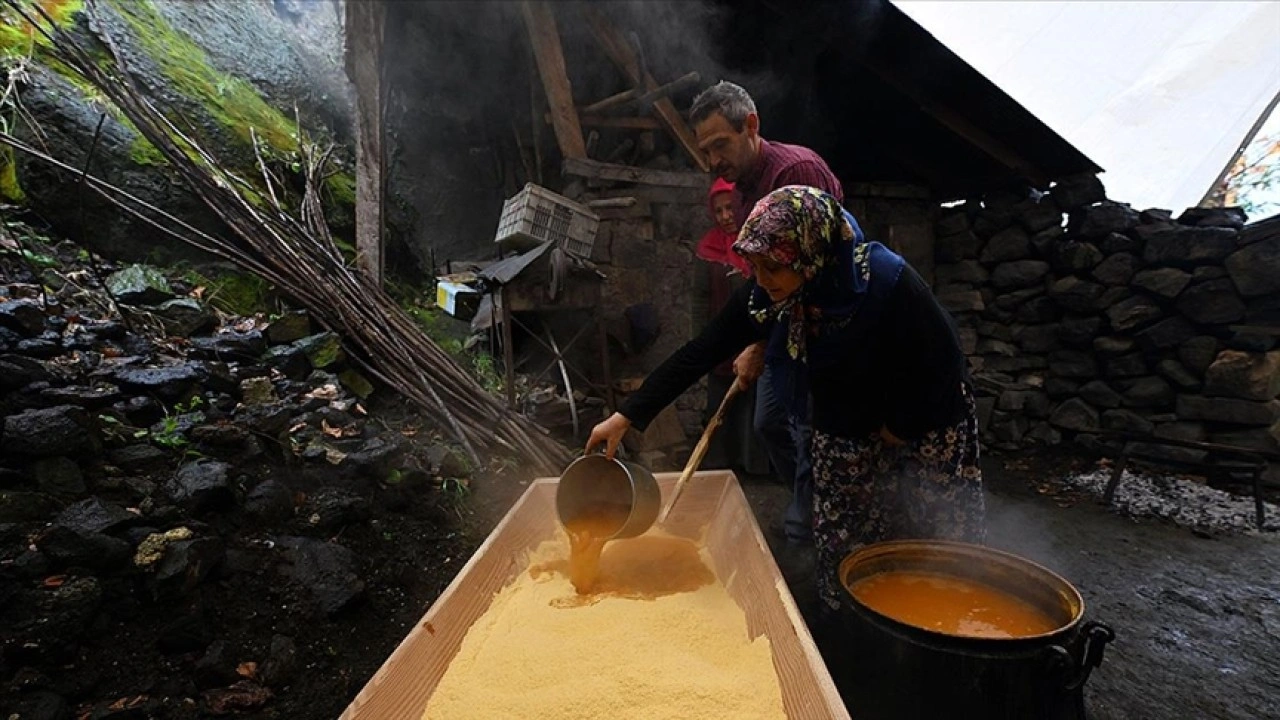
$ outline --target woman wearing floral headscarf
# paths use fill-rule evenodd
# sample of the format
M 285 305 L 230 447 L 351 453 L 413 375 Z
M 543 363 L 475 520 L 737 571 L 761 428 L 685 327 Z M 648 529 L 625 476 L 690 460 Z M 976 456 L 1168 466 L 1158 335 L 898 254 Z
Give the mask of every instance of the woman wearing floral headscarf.
M 700 377 L 751 343 L 767 340 L 766 359 L 794 413 L 812 419 L 814 476 L 813 521 L 819 562 L 818 587 L 823 600 L 834 609 L 840 604 L 836 567 L 848 552 L 863 544 L 898 538 L 941 538 L 981 542 L 985 534 L 985 512 L 979 466 L 976 410 L 968 385 L 965 360 L 953 324 L 918 274 L 900 257 L 879 243 L 866 241 L 853 217 L 830 195 L 811 187 L 787 186 L 770 193 L 754 207 L 732 248 L 754 266 L 754 280 L 737 292 L 703 332 L 667 359 L 615 414 L 594 428 L 587 449 L 604 442 L 610 456 L 628 427 L 644 428 L 658 412 Z

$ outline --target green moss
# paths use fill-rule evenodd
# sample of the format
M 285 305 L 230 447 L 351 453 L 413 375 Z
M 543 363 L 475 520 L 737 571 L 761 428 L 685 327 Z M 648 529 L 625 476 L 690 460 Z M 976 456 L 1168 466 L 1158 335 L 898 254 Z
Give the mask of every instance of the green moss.
M 182 264 L 172 267 L 170 273 L 180 276 L 187 284 L 206 288 L 203 295 L 206 302 L 222 311 L 233 315 L 244 316 L 269 312 L 273 303 L 269 282 L 255 275 L 235 272 L 220 273 L 213 277 L 207 276 L 196 270 Z
M 145 51 L 158 66 L 176 90 L 202 106 L 217 122 L 230 130 L 247 145 L 252 142 L 250 127 L 273 150 L 284 153 L 295 151 L 298 146 L 295 123 L 266 103 L 254 87 L 246 81 L 215 70 L 205 52 L 184 34 L 173 28 L 155 8 L 150 0 L 111 0 L 111 5 L 128 23 Z
M 129 153 L 131 160 L 136 164 L 146 166 L 156 166 L 169 164 L 167 159 L 155 146 L 144 137 L 139 134 L 130 145 Z
M 16 12 L 7 6 L 0 9 L 0 55 L 11 56 L 47 55 L 46 51 L 49 46 L 49 41 L 29 24 Z M 38 4 L 58 26 L 67 26 L 84 6 L 83 0 L 39 0 Z
M 13 148 L 3 147 L 0 151 L 0 198 L 7 202 L 18 204 L 24 203 L 26 197 L 18 179 L 16 163 Z
M 326 184 L 333 202 L 341 205 L 354 206 L 356 201 L 356 186 L 354 176 L 347 173 L 338 173 L 328 177 Z

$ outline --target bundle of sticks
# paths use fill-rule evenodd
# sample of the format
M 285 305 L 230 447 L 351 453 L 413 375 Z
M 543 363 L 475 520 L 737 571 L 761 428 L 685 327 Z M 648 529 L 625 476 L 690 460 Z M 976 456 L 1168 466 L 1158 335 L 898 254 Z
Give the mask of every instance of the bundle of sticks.
M 249 198 L 257 190 L 228 170 L 159 112 L 138 90 L 123 64 L 123 57 L 104 29 L 98 32 L 114 61 L 102 67 L 70 35 L 60 30 L 35 0 L 3 0 L 50 42 L 53 54 L 107 96 L 233 233 L 230 238 L 211 235 L 88 173 L 88 165 L 78 170 L 8 134 L 0 134 L 0 141 L 22 152 L 76 174 L 82 184 L 128 214 L 203 251 L 219 256 L 273 284 L 282 294 L 310 312 L 323 326 L 338 333 L 365 371 L 445 423 L 476 464 L 483 465 L 480 452 L 512 451 L 543 472 L 560 472 L 571 454 L 544 430 L 485 391 L 449 354 L 429 339 L 391 297 L 356 269 L 348 267 L 329 233 L 322 211 L 319 192 L 328 153 L 300 141 L 306 185 L 297 215 L 286 211 L 260 153 L 257 158 L 270 202 L 256 206 Z M 94 12 L 91 1 L 84 11 Z

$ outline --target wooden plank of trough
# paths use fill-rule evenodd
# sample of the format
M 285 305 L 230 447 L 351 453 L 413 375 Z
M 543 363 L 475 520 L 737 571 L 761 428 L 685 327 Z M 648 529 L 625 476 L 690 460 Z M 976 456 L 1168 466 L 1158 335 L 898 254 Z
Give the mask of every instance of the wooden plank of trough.
M 670 187 L 696 188 L 705 192 L 709 187 L 709 176 L 698 173 L 679 172 L 655 170 L 601 162 L 595 160 L 566 157 L 563 162 L 563 173 L 593 179 L 634 183 Z
M 635 52 L 627 43 L 619 31 L 598 9 L 584 5 L 582 10 L 594 34 L 605 53 L 622 69 L 630 82 L 648 92 L 656 90 L 661 86 L 640 64 Z M 670 132 L 684 149 L 699 169 L 707 173 L 710 168 L 704 154 L 698 147 L 695 136 L 669 98 L 664 97 L 654 101 L 654 110 Z
M 811 720 L 850 720 L 848 714 L 734 475 L 727 471 L 696 472 L 662 530 L 674 536 L 694 539 L 707 550 L 714 572 L 746 615 L 749 637 L 768 637 L 787 717 Z M 557 534 L 554 498 L 557 480 L 546 478 L 535 480 L 444 591 L 342 714 L 341 720 L 377 720 L 419 717 L 473 624 L 487 610 L 493 597 L 518 573 L 524 570 L 528 551 Z M 669 497 L 679 474 L 663 473 L 656 476 L 662 493 Z
M 587 154 L 583 135 L 574 103 L 554 14 L 550 4 L 543 1 L 525 0 L 521 5 L 541 79 L 548 101 L 552 123 L 562 155 L 567 158 L 585 158 Z

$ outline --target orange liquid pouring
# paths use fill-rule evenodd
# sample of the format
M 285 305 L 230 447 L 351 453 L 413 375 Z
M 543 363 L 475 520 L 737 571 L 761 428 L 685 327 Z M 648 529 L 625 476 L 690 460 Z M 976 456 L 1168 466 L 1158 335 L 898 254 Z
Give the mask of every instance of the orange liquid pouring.
M 855 598 L 871 609 L 903 623 L 955 636 L 983 638 L 1012 638 L 1039 635 L 1056 630 L 1060 625 L 1047 615 L 1023 600 L 984 584 L 951 576 L 924 572 L 892 571 L 877 574 L 855 581 L 850 588 Z
M 570 543 L 569 578 L 579 594 L 589 594 L 595 584 L 599 569 L 600 557 L 606 543 L 610 537 L 623 527 L 630 513 L 630 507 L 626 505 L 602 503 L 588 507 L 578 517 L 567 523 L 565 527 Z
M 577 594 L 552 601 L 556 607 L 577 607 L 594 604 L 605 596 L 650 600 L 663 596 L 693 591 L 715 581 L 715 576 L 702 558 L 697 543 L 689 539 L 657 535 L 646 535 L 614 543 L 605 548 L 609 540 L 626 522 L 631 508 L 624 505 L 602 504 L 589 508 L 565 527 L 569 540 L 570 551 L 568 560 L 556 560 L 529 568 L 534 576 L 551 571 L 568 576 Z

